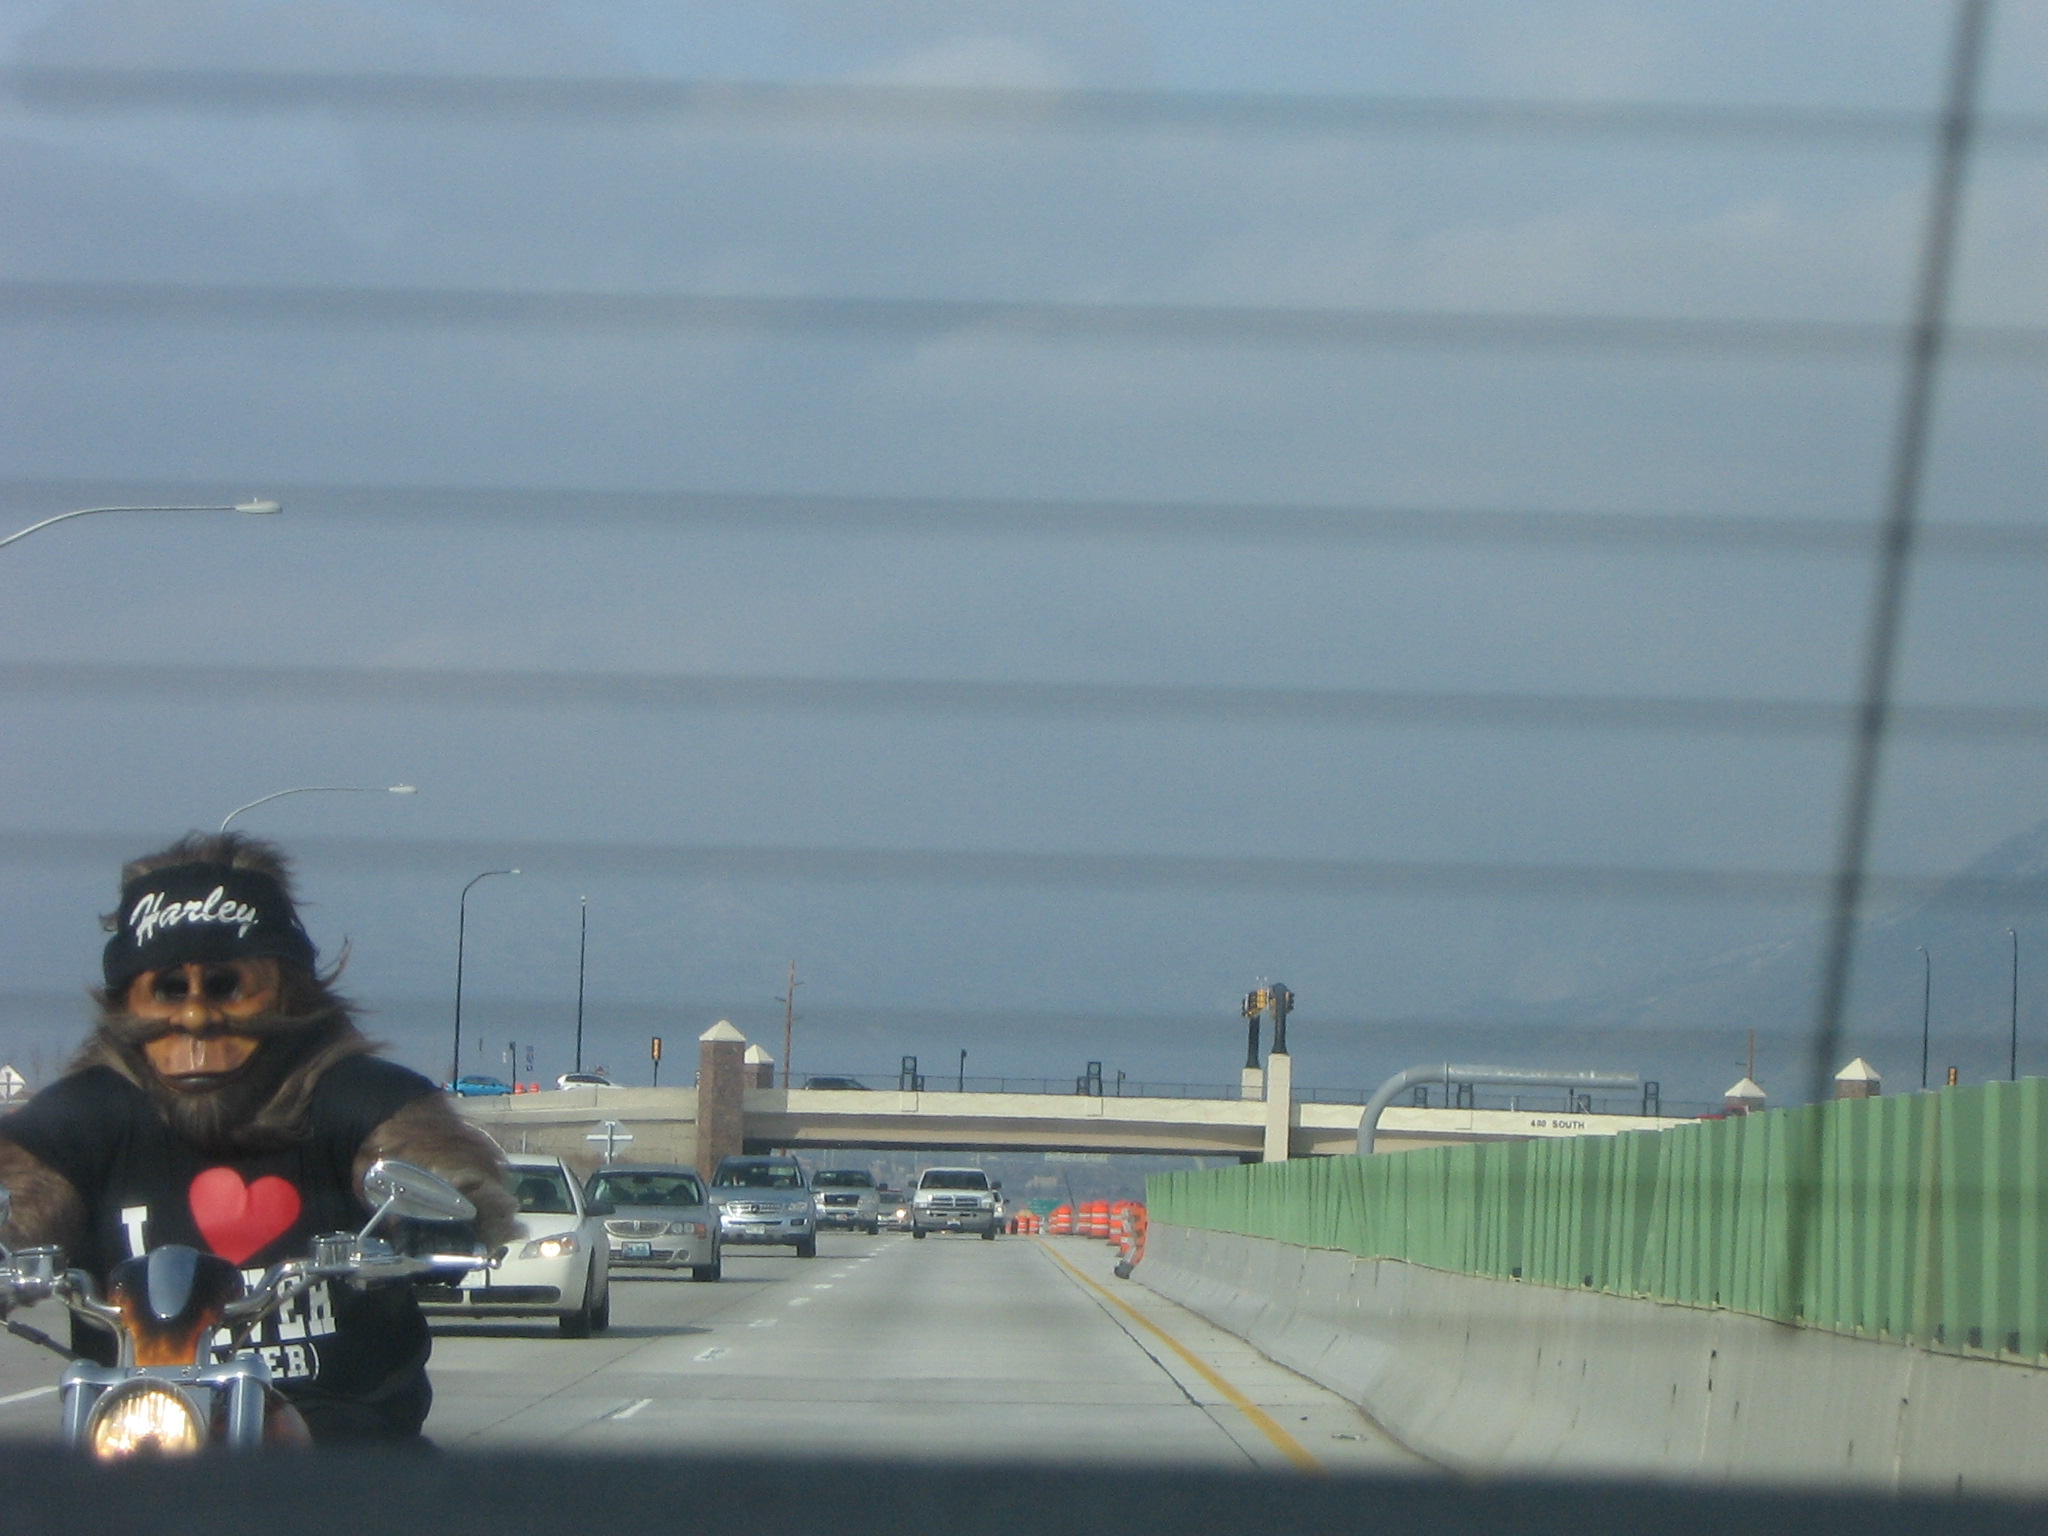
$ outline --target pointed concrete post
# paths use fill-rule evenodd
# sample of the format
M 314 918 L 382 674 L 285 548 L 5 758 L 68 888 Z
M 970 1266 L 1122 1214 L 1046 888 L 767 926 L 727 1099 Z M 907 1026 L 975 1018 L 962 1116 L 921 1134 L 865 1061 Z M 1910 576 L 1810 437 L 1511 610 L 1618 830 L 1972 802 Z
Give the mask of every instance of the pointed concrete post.
M 1753 1080 L 1746 1076 L 1729 1088 L 1724 1095 L 1724 1112 L 1730 1114 L 1745 1114 L 1763 1110 L 1766 1105 L 1766 1092 Z
M 757 1044 L 748 1044 L 743 1060 L 748 1074 L 748 1086 L 753 1088 L 772 1089 L 775 1085 L 775 1058 Z
M 1834 1081 L 1834 1096 L 1837 1100 L 1874 1098 L 1881 1095 L 1881 1076 L 1866 1059 L 1858 1057 L 1836 1074 Z
M 745 1142 L 744 1095 L 749 1082 L 745 1058 L 747 1040 L 729 1021 L 721 1020 L 701 1035 L 697 1104 L 697 1171 L 708 1182 L 721 1158 L 742 1153 Z
M 1265 1069 L 1265 1113 L 1263 1161 L 1273 1162 L 1289 1160 L 1293 1111 L 1291 1055 L 1278 1051 L 1267 1054 Z

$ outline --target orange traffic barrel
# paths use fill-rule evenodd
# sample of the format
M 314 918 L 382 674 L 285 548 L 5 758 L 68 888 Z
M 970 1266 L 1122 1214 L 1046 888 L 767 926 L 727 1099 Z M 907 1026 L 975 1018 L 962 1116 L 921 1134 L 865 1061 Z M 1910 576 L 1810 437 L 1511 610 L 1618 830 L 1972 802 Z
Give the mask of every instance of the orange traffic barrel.
M 1056 1208 L 1051 1215 L 1049 1231 L 1052 1235 L 1070 1235 L 1074 1228 L 1074 1211 L 1072 1206 L 1063 1205 Z

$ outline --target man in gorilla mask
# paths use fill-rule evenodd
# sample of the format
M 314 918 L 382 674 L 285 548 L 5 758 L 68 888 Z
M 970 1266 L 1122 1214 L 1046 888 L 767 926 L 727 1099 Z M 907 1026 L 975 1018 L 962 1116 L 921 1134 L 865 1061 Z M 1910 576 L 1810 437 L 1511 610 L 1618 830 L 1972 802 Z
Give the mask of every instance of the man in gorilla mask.
M 313 1233 L 357 1229 L 369 1218 L 360 1178 L 379 1157 L 415 1162 L 449 1179 L 476 1204 L 475 1237 L 488 1249 L 510 1238 L 513 1209 L 498 1148 L 458 1116 L 432 1082 L 379 1056 L 331 984 L 297 915 L 287 863 L 274 845 L 232 833 L 190 836 L 124 868 L 120 907 L 109 917 L 98 1022 L 64 1076 L 0 1123 L 0 1181 L 12 1194 L 9 1244 L 54 1244 L 103 1284 L 113 1264 L 171 1242 L 214 1252 L 255 1274 L 271 1263 L 308 1254 Z M 279 1388 L 301 1411 L 317 1442 L 416 1436 L 432 1402 L 425 1370 L 431 1339 L 410 1288 L 320 1286 L 265 1324 L 258 1342 Z M 75 1348 L 111 1361 L 111 1340 L 103 1331 L 74 1327 Z

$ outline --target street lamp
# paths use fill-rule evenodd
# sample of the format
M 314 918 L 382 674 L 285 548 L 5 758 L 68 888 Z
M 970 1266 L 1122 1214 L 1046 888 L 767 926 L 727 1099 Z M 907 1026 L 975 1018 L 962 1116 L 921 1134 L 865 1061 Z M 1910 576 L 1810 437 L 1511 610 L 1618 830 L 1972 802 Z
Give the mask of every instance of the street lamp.
M 2009 927 L 2008 932 L 2012 942 L 2010 1037 L 2009 1068 L 2009 1080 L 2017 1083 L 2019 949 L 2016 930 Z
M 114 506 L 77 509 L 44 519 L 0 540 L 0 549 L 46 527 L 75 518 L 106 513 L 201 512 L 233 511 L 251 515 L 273 515 L 281 512 L 281 504 L 274 500 L 252 499 L 234 504 L 175 506 Z
M 587 896 L 579 897 L 580 911 L 578 985 L 574 1061 L 574 1071 L 580 1074 L 582 1069 L 586 959 L 587 955 Z
M 518 876 L 521 872 L 518 868 L 499 870 L 487 870 L 476 875 L 462 888 L 458 905 L 458 960 L 455 991 L 453 1050 L 451 1060 L 450 1091 L 459 1077 L 463 967 L 464 946 L 466 930 L 466 898 L 472 888 L 483 879 L 500 875 Z
M 228 813 L 221 823 L 220 832 L 225 833 L 233 819 L 246 811 L 286 796 L 314 792 L 378 792 L 374 787 L 351 786 L 314 785 L 289 788 L 268 794 L 238 807 Z M 417 793 L 416 786 L 401 783 L 386 787 L 382 792 L 409 796 Z
M 1921 1090 L 1927 1091 L 1929 1084 L 1930 1027 L 1931 1009 L 1931 956 L 1925 946 L 1916 946 L 1923 957 L 1923 1044 L 1921 1066 Z

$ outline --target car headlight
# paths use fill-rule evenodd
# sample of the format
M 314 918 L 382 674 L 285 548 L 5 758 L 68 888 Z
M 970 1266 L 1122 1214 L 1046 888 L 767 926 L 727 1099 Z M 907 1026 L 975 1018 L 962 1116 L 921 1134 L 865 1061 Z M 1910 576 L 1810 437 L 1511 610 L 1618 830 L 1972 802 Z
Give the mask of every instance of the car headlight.
M 143 1378 L 133 1378 L 106 1391 L 95 1405 L 88 1420 L 86 1440 L 93 1457 L 104 1460 L 117 1460 L 141 1454 L 184 1455 L 201 1451 L 205 1442 L 204 1420 L 198 1408 L 182 1392 L 164 1383 Z
M 575 1233 L 564 1233 L 531 1241 L 525 1244 L 520 1253 L 521 1259 L 556 1259 L 577 1253 L 579 1245 Z
M 706 1236 L 707 1229 L 704 1223 L 691 1221 L 669 1223 L 668 1231 L 671 1235 Z

